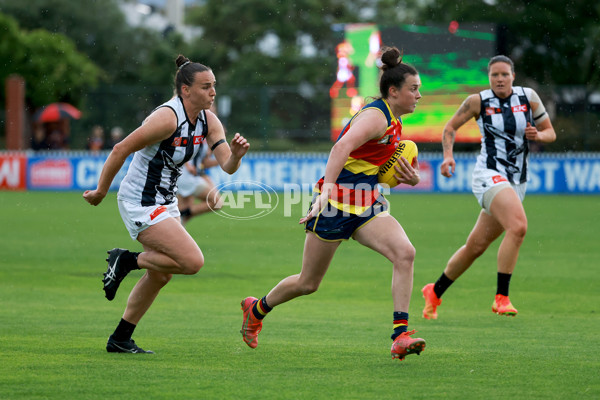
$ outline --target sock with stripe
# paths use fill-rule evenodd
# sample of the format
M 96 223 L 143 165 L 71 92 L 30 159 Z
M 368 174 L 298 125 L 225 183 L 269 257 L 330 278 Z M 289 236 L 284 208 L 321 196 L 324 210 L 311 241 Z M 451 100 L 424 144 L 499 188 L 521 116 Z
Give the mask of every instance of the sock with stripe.
M 497 277 L 497 293 L 495 294 L 500 294 L 506 296 L 510 295 L 509 294 L 509 287 L 512 274 L 502 273 L 498 272 Z
M 408 327 L 408 317 L 409 317 L 408 313 L 404 312 L 395 311 L 393 314 L 393 327 L 394 331 L 392 335 L 391 334 L 391 339 L 394 340 L 402 333 L 407 331 Z
M 255 302 L 252 308 L 252 312 L 255 318 L 262 320 L 267 314 L 269 312 L 273 309 L 269 306 L 266 301 L 266 295 L 259 300 Z

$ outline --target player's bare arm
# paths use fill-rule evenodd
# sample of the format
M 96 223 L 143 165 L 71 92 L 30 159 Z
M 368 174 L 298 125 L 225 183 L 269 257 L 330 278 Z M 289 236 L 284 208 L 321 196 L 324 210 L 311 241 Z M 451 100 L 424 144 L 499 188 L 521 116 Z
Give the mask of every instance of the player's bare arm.
M 85 191 L 83 195 L 84 199 L 90 204 L 95 206 L 99 204 L 106 195 L 114 178 L 123 165 L 129 155 L 147 146 L 161 141 L 169 137 L 175 130 L 177 126 L 177 120 L 172 110 L 168 108 L 164 107 L 155 111 L 145 120 L 143 124 L 134 131 L 123 140 L 115 145 L 108 157 L 103 167 L 96 189 Z
M 442 140 L 443 152 L 444 155 L 452 156 L 453 150 L 453 145 L 455 141 L 455 139 L 456 131 L 447 125 L 444 128 L 442 136 Z
M 207 110 L 206 112 L 209 129 L 206 140 L 209 147 L 212 151 L 215 158 L 223 170 L 229 174 L 233 174 L 240 167 L 242 158 L 247 152 L 250 145 L 244 137 L 237 132 L 228 146 L 226 139 L 224 129 L 220 121 L 215 114 Z
M 472 118 L 477 118 L 481 108 L 481 101 L 479 95 L 470 95 L 465 100 L 451 119 L 447 123 L 444 128 L 442 138 L 442 143 L 444 159 L 440 168 L 443 176 L 450 177 L 454 174 L 456 164 L 453 155 L 453 146 L 455 142 L 456 131 Z
M 365 110 L 356 117 L 347 133 L 339 140 L 334 145 L 330 153 L 330 157 L 326 167 L 324 180 L 326 184 L 334 184 L 351 152 L 368 141 L 380 137 L 384 133 L 387 128 L 387 122 L 382 113 L 376 110 Z
M 555 141 L 556 137 L 556 134 L 543 104 L 541 100 L 535 91 L 532 91 L 532 98 L 530 101 L 533 117 L 536 122 L 534 127 L 529 122 L 525 130 L 525 134 L 528 140 L 549 143 Z
M 541 142 L 548 143 L 554 142 L 556 138 L 556 134 L 554 129 L 551 123 L 550 119 L 546 119 L 535 126 L 532 126 L 529 122 L 525 130 L 525 134 L 528 140 Z

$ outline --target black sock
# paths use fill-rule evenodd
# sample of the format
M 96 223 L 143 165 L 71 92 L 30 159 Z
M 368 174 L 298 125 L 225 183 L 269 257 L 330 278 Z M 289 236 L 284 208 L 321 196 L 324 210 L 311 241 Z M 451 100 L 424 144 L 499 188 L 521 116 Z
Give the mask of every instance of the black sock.
M 112 335 L 113 339 L 119 342 L 127 341 L 131 338 L 134 331 L 136 327 L 136 325 L 129 322 L 123 319 L 121 319 L 117 327 Z
M 139 256 L 140 252 L 134 252 L 128 251 L 122 254 L 120 259 L 124 266 L 126 266 L 129 270 L 129 271 L 133 270 L 140 269 L 137 262 L 138 254 Z
M 182 218 L 185 217 L 191 217 L 191 210 L 189 207 L 185 209 L 180 211 L 180 214 Z
M 510 295 L 509 294 L 509 289 L 510 281 L 512 276 L 511 274 L 503 273 L 498 272 L 497 277 L 497 293 L 495 294 L 500 294 L 506 296 Z
M 445 274 L 446 273 L 442 273 L 442 274 L 435 283 L 434 285 L 434 289 L 433 289 L 437 297 L 440 298 L 443 294 L 451 285 L 454 281 L 448 278 Z

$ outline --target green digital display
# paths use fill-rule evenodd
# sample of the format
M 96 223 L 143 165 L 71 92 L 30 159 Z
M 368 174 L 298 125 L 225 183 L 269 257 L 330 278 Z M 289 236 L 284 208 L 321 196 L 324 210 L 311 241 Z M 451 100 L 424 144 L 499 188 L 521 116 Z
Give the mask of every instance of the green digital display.
M 349 119 L 367 102 L 379 96 L 377 59 L 382 46 L 395 46 L 404 52 L 403 61 L 414 66 L 419 72 L 422 84 L 421 91 L 422 97 L 414 114 L 403 115 L 403 138 L 419 142 L 440 142 L 444 126 L 467 96 L 488 88 L 487 63 L 495 53 L 496 43 L 495 26 L 490 24 L 470 24 L 460 25 L 453 21 L 448 27 L 432 26 L 401 25 L 393 27 L 381 27 L 374 24 L 351 24 L 345 26 L 344 39 L 336 48 L 338 64 L 336 79 L 329 92 L 332 100 L 331 135 L 334 141 Z M 459 130 L 456 138 L 456 142 L 479 142 L 480 133 L 475 121 L 471 120 Z

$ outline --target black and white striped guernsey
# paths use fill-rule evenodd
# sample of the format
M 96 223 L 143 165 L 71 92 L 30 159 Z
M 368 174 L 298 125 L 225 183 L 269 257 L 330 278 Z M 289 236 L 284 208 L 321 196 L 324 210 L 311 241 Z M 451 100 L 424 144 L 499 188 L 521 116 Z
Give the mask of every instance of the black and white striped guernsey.
M 121 183 L 118 195 L 119 199 L 143 206 L 151 206 L 159 204 L 169 204 L 175 202 L 177 190 L 177 180 L 181 174 L 183 165 L 198 153 L 207 134 L 206 114 L 203 109 L 194 123 L 188 120 L 181 97 L 177 96 L 157 107 L 153 112 L 159 108 L 166 107 L 172 109 L 177 118 L 177 128 L 170 137 L 160 142 L 146 147 L 136 152 L 125 177 Z
M 496 170 L 514 184 L 526 183 L 528 174 L 527 167 L 527 162 L 529 150 L 527 140 L 525 136 L 525 129 L 528 122 L 535 126 L 529 101 L 533 89 L 515 86 L 511 95 L 505 99 L 498 98 L 490 88 L 480 92 L 481 102 L 481 108 L 480 115 L 477 121 L 482 137 L 481 141 L 482 145 L 480 154 L 477 159 L 476 169 L 489 169 Z

